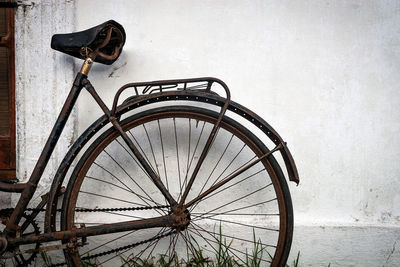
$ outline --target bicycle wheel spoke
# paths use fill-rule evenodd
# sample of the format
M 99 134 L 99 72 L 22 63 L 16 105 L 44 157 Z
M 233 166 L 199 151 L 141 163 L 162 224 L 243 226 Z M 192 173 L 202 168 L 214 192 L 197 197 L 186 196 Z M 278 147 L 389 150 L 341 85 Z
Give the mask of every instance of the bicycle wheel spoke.
M 212 184 L 211 186 L 215 185 L 219 180 L 223 180 L 237 171 L 242 168 L 247 164 L 251 162 L 252 160 L 256 158 L 256 156 L 254 156 L 250 159 L 232 171 L 227 175 L 220 179 L 228 168 L 229 168 L 241 153 L 244 149 L 246 146 L 247 145 L 243 145 L 240 150 L 239 150 L 235 156 L 229 163 L 225 168 L 215 180 Z
M 144 174 L 150 178 L 151 178 L 147 171 L 143 168 L 143 167 L 137 160 L 134 155 L 132 155 L 130 151 L 117 139 L 115 140 L 133 160 L 136 164 L 143 172 Z M 150 162 L 146 156 L 145 158 L 145 154 L 142 154 L 147 162 L 149 163 L 149 165 L 154 172 L 154 168 L 150 163 Z M 117 161 L 116 163 L 118 164 Z
M 240 210 L 251 208 L 271 202 L 276 200 L 278 199 L 274 198 L 273 199 L 257 203 L 249 205 L 243 207 L 237 208 L 223 212 L 217 213 L 213 213 L 209 212 L 205 213 L 190 213 L 193 215 L 198 217 L 202 217 L 204 219 L 210 218 L 219 215 L 236 215 L 236 213 L 232 214 L 230 214 L 230 213 Z M 267 213 L 263 216 L 274 216 L 278 215 L 279 217 L 279 214 L 269 214 Z M 249 216 L 253 216 L 256 214 L 254 213 L 250 214 L 243 214 Z M 197 215 L 197 214 L 201 214 L 202 215 Z
M 255 241 L 254 240 L 250 240 L 242 238 L 236 236 L 228 235 L 223 233 L 219 233 L 207 230 L 202 230 L 204 229 L 198 231 L 202 231 L 215 235 L 219 236 L 227 237 L 233 240 L 238 240 L 252 244 L 254 244 Z M 276 248 L 276 246 L 274 245 L 265 244 L 260 242 L 259 244 L 264 245 L 262 246 Z M 196 223 L 193 224 L 197 225 Z
M 186 246 L 186 254 L 187 262 L 188 262 L 190 258 L 189 254 L 189 250 L 190 250 L 192 251 L 192 247 Z M 185 239 L 185 240 L 189 240 L 188 233 L 188 231 L 184 231 Z M 187 244 L 187 241 L 186 242 Z
M 146 195 L 147 197 L 151 198 L 153 203 L 156 203 L 150 196 L 136 181 L 114 158 L 110 155 L 109 154 L 106 150 L 103 151 L 118 165 L 125 174 L 129 177 L 131 181 L 143 191 Z M 127 153 L 133 158 L 135 162 L 150 179 L 151 179 L 149 175 L 143 168 L 129 152 Z M 118 143 L 119 143 L 117 139 L 116 139 Z M 121 144 L 120 144 L 121 146 L 123 145 Z M 158 202 L 157 205 L 159 205 Z M 144 202 L 146 203 L 145 200 Z
M 154 167 L 151 163 L 149 159 L 144 151 L 142 147 L 135 137 L 131 132 L 130 130 L 128 131 L 127 131 L 131 136 L 133 140 L 134 140 L 136 144 L 135 145 L 140 149 L 141 153 L 147 161 L 152 168 L 154 172 Z
M 163 254 L 163 255 L 167 255 L 167 253 L 170 258 L 171 258 L 171 253 L 172 247 L 175 247 L 177 235 L 176 232 L 174 235 L 170 236 L 170 240 L 169 245 Z
M 152 246 L 151 244 L 152 248 L 148 254 L 147 259 L 146 257 L 146 262 L 152 254 L 154 250 L 158 244 L 160 240 L 161 239 L 156 239 L 158 240 L 154 240 L 156 241 L 151 243 L 153 243 Z M 149 248 L 150 246 L 146 247 Z
M 153 249 L 149 252 L 147 257 L 146 260 L 150 257 L 152 252 L 157 244 L 159 243 L 160 239 L 156 239 L 152 241 L 134 256 L 133 258 L 140 258 L 149 247 L 153 246 Z M 155 236 L 158 236 L 164 234 L 166 232 L 166 228 L 162 228 Z
M 213 254 L 218 255 L 219 251 L 215 249 L 214 245 L 210 243 L 209 239 L 205 238 L 201 235 L 190 229 L 189 231 L 195 235 L 198 236 L 208 244 L 208 246 L 212 248 L 213 250 L 206 248 L 205 246 L 200 249 L 203 251 L 205 251 L 211 253 L 209 254 Z M 212 265 L 212 260 L 209 260 L 205 262 L 211 262 Z M 191 235 L 193 238 L 193 239 L 195 238 Z M 195 228 L 192 229 L 196 230 Z M 206 259 L 207 260 L 208 256 Z
M 141 219 L 146 219 L 146 217 L 136 216 L 124 214 L 115 212 L 114 212 L 107 211 L 103 213 L 106 213 L 114 215 L 126 217 L 130 218 Z
M 175 248 L 179 238 L 179 234 L 177 232 L 175 235 L 175 241 L 174 241 L 170 256 L 170 260 L 171 259 L 176 256 L 175 251 L 176 251 Z
M 88 194 L 91 195 L 96 196 L 101 198 L 105 198 L 113 200 L 122 202 L 132 204 L 139 206 L 146 206 L 146 205 L 139 203 L 129 201 L 113 197 L 102 195 L 91 192 L 84 191 L 80 191 L 80 193 Z
M 243 262 L 245 261 L 234 252 L 236 252 L 243 255 L 244 256 L 249 256 L 248 254 L 238 249 L 233 248 L 231 247 L 227 247 L 227 246 L 222 244 L 229 252 L 236 256 L 236 258 L 242 262 L 244 264 L 246 264 L 246 262 Z M 219 240 L 205 229 L 200 227 L 204 232 L 209 234 L 210 236 L 211 237 L 215 239 L 216 240 L 209 239 L 198 233 L 196 234 L 207 240 L 217 245 L 221 245 L 221 241 Z M 260 259 L 262 261 L 267 263 L 271 263 L 271 261 Z
M 181 231 L 180 233 L 185 242 L 187 250 L 189 247 L 189 249 L 193 255 L 196 255 L 196 253 L 198 250 L 199 249 L 195 247 L 190 239 L 191 238 L 187 236 L 188 232 L 189 231 L 185 231 L 185 235 L 181 234 L 183 233 Z M 188 261 L 190 257 L 188 251 L 187 252 L 187 255 Z
M 169 186 L 167 172 L 166 164 L 165 160 L 164 145 L 162 134 L 162 131 L 160 126 L 160 122 L 158 119 L 157 121 L 159 132 L 160 140 L 161 144 L 161 148 L 163 161 L 164 172 L 166 183 L 166 187 L 169 191 Z
M 261 191 L 267 188 L 273 184 L 271 183 L 267 185 L 250 193 L 245 195 L 241 197 L 226 203 L 220 206 L 209 211 L 210 212 L 212 212 L 227 206 L 239 201 L 245 198 L 255 194 L 256 193 Z
M 241 148 L 229 163 L 220 174 L 214 181 L 211 185 L 210 187 L 214 186 L 220 179 L 225 172 L 233 163 L 236 159 L 241 153 L 246 146 L 247 145 L 243 145 Z M 223 180 L 224 179 L 238 170 L 244 166 L 256 157 L 255 155 L 254 157 L 249 160 L 236 169 L 234 170 L 221 180 Z M 200 200 L 200 201 L 190 208 L 190 210 L 194 210 L 195 208 L 202 200 Z M 197 195 L 199 196 L 201 193 L 201 192 Z
M 151 152 L 153 157 L 154 162 L 157 172 L 157 173 L 160 178 L 160 173 L 158 167 L 156 159 L 154 152 L 152 143 L 150 138 L 146 127 L 144 123 L 143 126 L 143 127 L 145 131 L 149 145 L 150 145 Z
M 221 155 L 218 160 L 217 160 L 215 165 L 212 169 L 209 175 L 203 185 L 201 189 L 200 188 L 199 196 L 203 191 L 203 190 L 207 184 L 212 175 L 217 167 L 221 160 L 225 154 L 228 148 L 231 143 L 234 136 L 232 133 L 231 137 L 228 142 Z
M 100 263 L 99 262 L 99 266 L 101 266 L 105 263 L 108 262 L 113 259 L 119 256 L 120 256 L 120 254 L 116 254 L 106 260 Z M 125 250 L 121 253 L 121 254 L 125 253 L 130 250 L 134 248 L 129 248 Z M 162 228 L 156 236 L 159 235 L 164 228 Z M 151 242 L 153 242 L 152 240 Z
M 194 158 L 199 144 L 201 138 L 204 131 L 205 126 L 205 122 L 204 122 L 198 138 L 192 155 L 190 159 L 190 163 L 188 165 L 184 181 L 185 187 L 187 186 L 187 180 L 189 173 L 189 169 L 190 169 Z M 183 191 L 183 188 L 181 188 L 181 192 Z M 190 153 L 190 148 L 189 151 L 188 153 Z M 181 193 L 180 195 L 181 198 Z
M 132 178 L 121 165 L 116 162 L 114 158 L 109 155 L 105 149 L 104 151 L 113 161 L 117 163 L 117 167 L 118 165 L 123 171 L 138 188 L 148 197 L 147 199 L 152 202 L 156 205 L 160 205 L 158 202 L 154 201 L 154 200 L 135 180 L 135 179 Z M 95 162 L 93 163 L 108 173 L 126 187 L 134 194 L 138 196 L 142 201 L 148 205 L 150 205 L 143 196 L 140 195 L 132 191 L 132 189 L 131 189 L 117 177 L 109 171 L 104 167 Z M 136 164 L 140 167 L 141 167 L 136 161 L 135 159 Z M 143 170 L 146 175 L 148 175 L 147 172 L 146 172 Z M 160 215 L 163 213 L 159 213 Z M 123 145 L 121 144 L 120 144 L 121 146 Z
M 204 247 L 202 247 L 202 249 L 212 253 L 215 253 L 216 256 L 220 255 L 221 251 L 218 250 L 223 247 L 225 246 L 215 237 L 211 235 L 210 235 L 212 239 L 205 237 L 201 234 L 197 228 L 193 227 L 192 228 L 196 231 L 194 231 L 190 229 L 189 231 L 199 237 L 207 243 L 214 251 L 211 251 L 211 250 Z M 230 250 L 228 251 L 237 257 L 237 258 L 245 264 L 245 262 L 238 257 L 232 250 Z
M 189 170 L 190 153 L 191 147 L 191 121 L 190 117 L 188 121 L 189 123 L 189 128 L 188 126 L 189 131 L 188 136 L 188 148 L 187 161 L 186 168 L 185 180 L 185 185 L 186 187 L 186 183 Z M 198 142 L 199 141 L 202 133 L 201 131 Z M 180 191 L 182 191 L 182 187 L 181 186 Z M 181 196 L 180 194 L 179 198 Z M 204 128 L 204 123 L 203 126 Z
M 120 188 L 120 189 L 133 194 L 137 196 L 142 199 L 145 199 L 149 201 L 153 201 L 152 200 L 136 193 L 131 190 L 128 190 L 122 187 L 110 182 L 104 180 L 89 176 L 86 176 L 86 178 L 98 181 L 104 183 L 114 186 L 118 188 Z M 155 204 L 159 205 L 156 203 L 155 203 Z M 146 204 L 148 204 L 147 202 Z
M 210 217 L 213 217 L 218 215 L 231 216 L 279 216 L 279 214 L 271 213 L 229 213 L 236 210 L 235 208 L 235 210 L 231 210 L 228 212 L 213 213 L 211 212 L 206 214 L 210 215 Z M 197 215 L 202 214 L 204 213 L 199 213 L 191 212 L 192 215 Z M 256 205 L 252 205 L 248 207 L 253 207 Z M 209 217 L 205 217 L 203 218 L 207 218 Z M 242 209 L 244 208 L 239 208 Z
M 129 235 L 137 231 L 138 230 L 134 230 L 132 231 L 127 233 L 121 236 L 119 236 L 115 238 L 103 243 L 99 245 L 94 248 L 93 248 L 88 251 L 84 252 L 80 254 L 82 256 L 87 255 L 92 252 L 98 249 L 99 248 L 100 248 L 107 245 L 108 244 L 124 237 Z
M 183 205 L 196 178 L 200 169 L 203 164 L 206 157 L 211 147 L 218 135 L 219 131 L 219 127 L 220 121 L 222 118 L 221 116 L 214 125 L 211 131 L 203 148 L 200 156 L 191 175 L 188 183 L 186 187 L 179 203 L 181 205 Z
M 176 150 L 177 162 L 178 173 L 179 183 L 179 188 L 182 188 L 181 174 L 180 169 L 180 164 L 178 142 L 177 134 L 176 123 L 176 118 L 173 118 L 174 128 L 175 145 Z
M 197 202 L 199 200 L 208 195 L 230 181 L 249 169 L 265 158 L 281 148 L 282 147 L 281 143 L 274 148 L 274 149 L 267 153 L 262 156 L 256 160 L 247 165 L 225 179 L 221 181 L 215 185 L 211 187 L 205 192 L 193 199 L 184 206 L 186 208 L 191 206 Z
M 225 187 L 220 190 L 213 193 L 207 196 L 200 200 L 197 204 L 210 198 L 216 195 L 220 194 L 225 191 L 233 187 L 242 183 L 258 174 L 265 170 L 266 169 L 263 169 L 259 171 L 244 178 L 243 179 L 236 182 L 235 183 Z M 193 210 L 194 210 L 194 208 L 190 209 Z
M 189 231 L 193 233 L 193 230 L 190 228 L 192 228 L 198 233 L 197 235 L 201 237 L 214 251 L 214 252 L 218 253 L 218 251 L 208 240 L 203 237 L 204 236 L 200 234 L 196 228 L 197 227 L 190 226 L 192 227 L 188 228 L 188 232 Z
M 278 232 L 280 230 L 278 229 L 269 228 L 265 227 L 252 225 L 244 223 L 231 221 L 226 220 L 222 219 L 217 219 L 209 217 L 205 218 L 206 219 L 207 219 L 220 222 L 224 222 L 226 223 L 238 225 L 253 228 L 260 229 L 270 231 L 274 231 Z M 198 221 L 196 220 L 192 220 L 192 222 L 194 221 Z M 196 215 L 195 217 L 197 217 Z
M 133 193 L 132 189 L 123 182 L 122 183 L 121 179 L 116 176 L 103 166 L 94 161 L 93 164 L 100 168 L 109 174 L 115 179 L 118 181 L 127 188 L 127 190 Z M 90 178 L 92 178 L 91 176 Z
M 228 189 L 240 184 L 253 177 L 261 172 L 265 170 L 265 168 L 261 170 L 250 175 L 228 186 L 221 188 L 221 190 L 215 190 L 217 191 L 199 200 L 190 210 L 191 211 L 192 211 L 202 202 L 216 195 L 220 194 Z
M 203 230 L 204 230 L 204 232 L 210 235 L 215 240 L 209 239 L 205 237 L 200 233 L 194 233 L 201 237 L 203 238 L 203 239 L 216 244 L 217 246 L 221 246 L 225 247 L 225 249 L 234 255 L 242 262 L 245 264 L 245 262 L 240 258 L 242 257 L 237 256 L 237 254 L 232 251 L 235 251 L 245 255 L 242 251 L 229 247 L 223 244 L 222 240 L 218 240 L 215 236 L 211 235 L 207 230 L 205 230 L 201 227 L 197 225 L 196 226 L 198 227 Z M 198 232 L 198 229 L 197 230 Z

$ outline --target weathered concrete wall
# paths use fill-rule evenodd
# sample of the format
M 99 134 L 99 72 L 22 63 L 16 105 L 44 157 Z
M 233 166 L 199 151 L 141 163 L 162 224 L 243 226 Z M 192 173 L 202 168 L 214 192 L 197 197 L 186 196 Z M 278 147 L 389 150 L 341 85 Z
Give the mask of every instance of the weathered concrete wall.
M 400 32 L 400 3 L 396 1 L 233 1 L 108 1 L 81 0 L 76 3 L 76 17 L 72 16 L 75 8 L 72 2 L 35 1 L 35 6 L 17 12 L 17 110 L 19 175 L 24 178 L 29 175 L 72 80 L 71 59 L 49 49 L 49 41 L 52 33 L 69 31 L 74 28 L 81 30 L 113 18 L 125 26 L 128 38 L 122 57 L 111 67 L 97 65 L 93 68 L 91 79 L 101 95 L 110 102 L 117 88 L 125 82 L 172 78 L 181 78 L 212 75 L 221 78 L 231 87 L 233 99 L 252 109 L 273 125 L 288 143 L 298 165 L 301 181 L 300 187 L 291 186 L 294 205 L 296 226 L 291 259 L 301 252 L 301 265 L 320 266 L 354 266 L 396 266 L 400 264 L 400 167 L 398 160 L 400 153 L 400 97 L 398 93 Z M 78 128 L 79 132 L 102 113 L 84 93 L 79 103 Z M 76 132 L 71 124 L 48 170 L 48 174 L 53 173 L 60 158 Z M 46 176 L 43 184 L 47 186 L 51 176 Z M 43 81 L 49 82 L 44 86 L 40 86 Z
M 26 181 L 29 177 L 51 130 L 69 91 L 74 77 L 73 60 L 51 49 L 50 45 L 51 37 L 54 33 L 63 32 L 69 32 L 74 30 L 74 1 L 49 1 L 26 1 L 27 6 L 18 8 L 16 14 L 16 24 L 15 28 L 16 46 L 16 103 L 17 125 L 17 175 L 20 180 Z M 40 191 L 44 191 L 50 184 L 54 174 L 67 149 L 73 141 L 75 130 L 74 125 L 76 110 L 72 114 L 71 119 L 68 123 L 43 177 Z

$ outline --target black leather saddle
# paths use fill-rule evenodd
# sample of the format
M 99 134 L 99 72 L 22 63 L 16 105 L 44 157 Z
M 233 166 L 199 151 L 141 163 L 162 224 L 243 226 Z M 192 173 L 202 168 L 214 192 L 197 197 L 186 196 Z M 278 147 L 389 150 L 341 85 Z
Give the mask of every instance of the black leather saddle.
M 117 60 L 122 50 L 122 48 L 125 42 L 126 36 L 124 28 L 120 24 L 113 20 L 110 20 L 87 30 L 66 34 L 56 34 L 52 36 L 51 44 L 51 48 L 78 58 L 83 59 L 89 57 L 97 62 L 110 65 Z

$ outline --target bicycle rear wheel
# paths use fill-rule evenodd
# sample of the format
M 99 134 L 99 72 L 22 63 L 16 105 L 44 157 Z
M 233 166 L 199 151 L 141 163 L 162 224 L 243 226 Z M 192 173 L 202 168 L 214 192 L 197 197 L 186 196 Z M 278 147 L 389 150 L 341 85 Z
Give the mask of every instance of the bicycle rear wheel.
M 86 245 L 73 250 L 65 250 L 66 261 L 72 266 L 94 263 L 104 266 L 115 266 L 126 261 L 135 266 L 141 266 L 151 262 L 169 261 L 179 265 L 200 260 L 223 264 L 229 261 L 246 266 L 258 261 L 261 265 L 284 266 L 290 249 L 293 226 L 292 204 L 287 185 L 281 170 L 274 157 L 270 155 L 212 193 L 203 198 L 189 208 L 190 220 L 189 225 L 183 229 L 154 228 L 88 237 Z M 62 230 L 69 230 L 75 227 L 96 225 L 158 217 L 172 212 L 163 196 L 152 182 L 117 132 L 111 127 L 95 140 L 79 161 L 68 184 L 63 203 L 61 226 Z M 218 117 L 218 113 L 206 109 L 189 106 L 169 106 L 148 110 L 125 119 L 120 124 L 161 179 L 173 197 L 179 202 L 209 134 Z M 244 127 L 226 115 L 221 123 L 220 128 L 190 191 L 186 203 L 193 199 L 233 173 L 269 151 L 259 139 Z M 90 212 L 82 212 L 83 208 Z

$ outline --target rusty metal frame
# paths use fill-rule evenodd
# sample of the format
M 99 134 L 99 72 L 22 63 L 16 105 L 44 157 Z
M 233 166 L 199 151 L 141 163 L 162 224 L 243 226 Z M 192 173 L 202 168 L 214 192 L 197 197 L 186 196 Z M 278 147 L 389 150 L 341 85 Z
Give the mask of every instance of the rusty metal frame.
M 120 223 L 62 231 L 56 231 L 55 224 L 55 217 L 58 193 L 70 164 L 92 136 L 106 125 L 113 125 L 124 137 L 124 132 L 119 125 L 119 118 L 125 113 L 138 107 L 154 103 L 172 100 L 199 101 L 222 107 L 217 122 L 221 121 L 226 111 L 230 110 L 249 120 L 268 135 L 277 146 L 267 154 L 257 160 L 254 164 L 276 151 L 280 151 L 285 161 L 288 171 L 290 180 L 298 183 L 297 171 L 286 144 L 274 130 L 265 121 L 249 110 L 230 100 L 229 88 L 221 81 L 215 78 L 205 78 L 159 81 L 144 83 L 134 83 L 123 86 L 116 94 L 111 111 L 109 110 L 97 94 L 85 75 L 78 73 L 73 86 L 45 146 L 29 181 L 22 185 L 4 185 L 0 182 L 0 189 L 8 186 L 16 192 L 22 192 L 21 197 L 8 222 L 4 233 L 8 236 L 9 245 L 13 245 L 60 240 L 68 240 L 75 237 L 80 237 L 125 231 L 129 229 L 139 229 L 144 227 L 173 226 L 173 215 L 150 219 Z M 88 128 L 70 149 L 60 166 L 49 193 L 45 221 L 45 234 L 20 237 L 14 236 L 18 223 L 34 192 L 47 163 L 80 92 L 84 88 L 88 89 L 105 114 Z M 184 209 L 195 202 L 195 200 L 183 206 L 184 201 L 177 202 L 168 196 L 168 192 L 161 183 L 158 187 L 173 207 Z M 121 93 L 127 89 L 135 87 L 136 95 L 127 99 L 118 107 L 118 103 Z M 221 85 L 227 94 L 226 98 L 220 96 L 211 90 L 213 83 Z M 207 147 L 202 152 L 203 158 L 207 154 L 207 150 L 212 142 L 218 127 L 218 123 L 214 125 L 215 132 L 210 134 Z M 131 149 L 135 152 L 134 144 L 129 144 L 129 140 L 125 140 Z M 138 88 L 143 88 L 144 94 L 138 94 Z M 158 179 L 155 174 L 153 181 L 157 186 Z M 193 173 L 190 180 L 194 180 L 197 173 Z M 153 170 L 149 167 L 149 174 Z M 144 160 L 143 166 L 147 165 Z
M 204 81 L 211 80 L 215 80 L 215 78 L 200 78 L 196 79 L 191 79 L 164 81 L 149 82 L 129 84 L 131 88 L 133 87 L 135 92 L 134 96 L 125 99 L 122 104 L 118 106 L 118 100 L 121 93 L 116 95 L 113 106 L 113 114 L 117 119 L 124 114 L 137 108 L 159 102 L 174 101 L 194 101 L 206 103 L 221 107 L 225 102 L 225 98 L 221 97 L 210 90 L 209 84 Z M 104 128 L 109 123 L 107 115 L 103 115 L 91 125 L 80 136 L 67 153 L 59 167 L 53 180 L 50 192 L 49 202 L 47 206 L 45 221 L 45 232 L 56 231 L 56 209 L 58 201 L 57 193 L 63 182 L 71 164 L 78 154 L 95 134 Z M 268 123 L 255 113 L 243 106 L 231 100 L 228 106 L 228 110 L 239 115 L 253 124 L 268 136 L 271 141 L 276 145 L 281 144 L 283 148 L 279 150 L 284 160 L 290 181 L 297 183 L 299 182 L 298 173 L 295 163 L 285 142 L 280 136 Z M 203 85 L 197 85 L 194 81 L 203 81 Z M 189 80 L 195 85 L 190 86 Z M 139 93 L 139 89 L 144 90 Z M 121 88 L 127 88 L 127 85 Z

